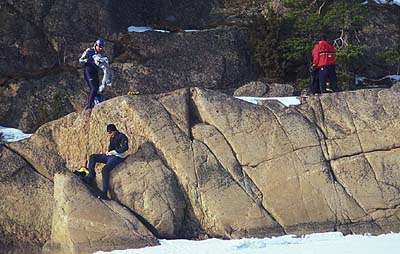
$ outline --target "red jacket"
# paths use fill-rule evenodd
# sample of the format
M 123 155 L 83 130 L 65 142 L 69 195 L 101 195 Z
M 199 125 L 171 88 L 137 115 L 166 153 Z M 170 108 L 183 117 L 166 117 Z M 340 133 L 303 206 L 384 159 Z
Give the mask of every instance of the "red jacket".
M 313 66 L 317 67 L 317 68 L 329 65 L 334 65 L 335 63 L 335 51 L 332 45 L 326 41 L 319 41 L 319 43 L 315 45 L 315 46 L 312 52 L 313 60 Z

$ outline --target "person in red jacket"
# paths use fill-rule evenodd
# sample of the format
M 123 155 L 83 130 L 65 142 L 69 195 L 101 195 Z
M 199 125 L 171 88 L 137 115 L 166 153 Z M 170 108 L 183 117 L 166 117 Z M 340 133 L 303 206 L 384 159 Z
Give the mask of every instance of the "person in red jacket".
M 330 84 L 330 89 L 335 92 L 339 91 L 337 84 L 337 80 L 335 66 L 335 50 L 331 44 L 327 41 L 326 36 L 322 34 L 318 37 L 319 42 L 315 46 L 312 52 L 313 62 L 312 66 L 318 70 L 318 74 L 321 93 L 327 93 L 327 87 L 326 85 L 328 81 Z

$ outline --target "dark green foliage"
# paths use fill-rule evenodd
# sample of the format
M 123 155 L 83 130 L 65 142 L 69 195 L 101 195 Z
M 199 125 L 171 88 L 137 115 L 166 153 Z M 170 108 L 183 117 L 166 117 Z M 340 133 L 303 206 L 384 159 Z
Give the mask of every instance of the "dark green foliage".
M 349 44 L 348 46 L 337 49 L 336 53 L 337 59 L 336 64 L 340 67 L 337 67 L 341 69 L 345 72 L 356 72 L 358 68 L 355 66 L 362 66 L 363 64 L 364 53 L 367 48 L 366 46 L 361 46 Z
M 251 37 L 253 45 L 254 52 L 253 53 L 255 61 L 260 67 L 261 72 L 265 75 L 271 78 L 277 77 L 281 77 L 283 74 L 281 63 L 282 59 L 281 55 L 278 51 L 279 44 L 281 40 L 279 31 L 280 25 L 280 20 L 277 14 L 273 12 L 269 12 L 270 14 L 266 18 L 259 16 L 257 17 L 251 30 L 252 32 Z
M 361 4 L 365 1 L 358 1 L 352 0 L 346 1 L 340 0 L 342 1 L 336 1 L 331 5 L 329 7 L 328 11 L 324 15 L 321 20 L 324 28 L 329 31 L 333 33 L 337 32 L 343 33 L 350 37 L 347 43 L 351 43 L 355 42 L 354 34 L 360 31 L 365 24 L 366 19 L 370 13 L 366 4 Z
M 345 90 L 350 90 L 355 87 L 354 82 L 355 84 L 355 78 L 356 78 L 354 74 L 348 72 L 344 72 L 340 70 L 337 70 L 337 76 L 338 84 L 340 84 L 340 90 L 344 91 Z
M 259 26 L 255 32 L 253 38 L 255 46 L 254 58 L 268 78 L 275 77 L 288 81 L 301 80 L 307 80 L 309 74 L 308 69 L 312 60 L 311 53 L 312 49 L 317 42 L 317 38 L 320 33 L 326 34 L 329 40 L 334 46 L 337 52 L 337 69 L 340 74 L 338 78 L 341 88 L 350 88 L 355 75 L 362 75 L 368 73 L 367 68 L 375 67 L 365 63 L 372 59 L 381 59 L 384 65 L 396 65 L 400 69 L 399 50 L 393 49 L 386 50 L 383 54 L 377 46 L 372 51 L 372 46 L 367 44 L 368 40 L 363 37 L 363 30 L 369 23 L 372 14 L 371 7 L 362 0 L 345 0 L 327 1 L 283 0 L 285 9 L 284 13 L 277 13 L 271 9 L 266 9 L 263 16 L 255 23 Z M 303 86 L 304 84 L 299 81 L 298 86 Z
M 380 61 L 381 61 L 387 64 L 388 65 L 393 66 L 396 70 L 396 74 L 400 74 L 400 48 L 398 47 L 399 48 L 386 50 L 382 52 L 378 56 Z
M 302 93 L 303 89 L 308 89 L 310 85 L 310 78 L 306 79 L 300 79 L 296 80 L 296 86 L 294 87 L 295 91 L 294 89 L 294 94 L 296 94 L 300 95 Z

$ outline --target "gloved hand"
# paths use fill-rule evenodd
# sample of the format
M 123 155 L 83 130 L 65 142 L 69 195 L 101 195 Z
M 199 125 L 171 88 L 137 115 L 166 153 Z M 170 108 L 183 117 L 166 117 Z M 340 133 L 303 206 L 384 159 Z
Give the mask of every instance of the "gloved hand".
M 311 73 L 317 70 L 318 69 L 314 66 L 310 66 L 309 69 L 310 74 Z
M 102 85 L 99 86 L 98 93 L 102 93 L 104 91 L 105 87 L 106 86 L 102 84 Z

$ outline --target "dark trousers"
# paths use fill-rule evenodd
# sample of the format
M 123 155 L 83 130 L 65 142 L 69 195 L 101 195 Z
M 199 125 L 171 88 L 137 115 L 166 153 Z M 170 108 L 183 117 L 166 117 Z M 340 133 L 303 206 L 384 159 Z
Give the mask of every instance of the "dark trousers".
M 312 69 L 310 75 L 311 73 L 310 79 L 311 77 L 309 89 L 309 94 L 319 94 L 321 93 L 320 89 L 318 69 Z
M 94 68 L 96 67 L 86 66 L 84 72 L 84 77 L 90 89 L 87 103 L 86 108 L 93 108 L 94 106 L 94 100 L 99 88 L 99 80 L 98 73 L 97 69 Z
M 107 194 L 109 186 L 109 178 L 111 170 L 121 163 L 125 159 L 115 156 L 107 156 L 104 154 L 92 154 L 89 158 L 89 163 L 88 168 L 89 172 L 88 179 L 91 181 L 95 178 L 96 174 L 94 169 L 97 162 L 107 164 L 103 167 L 102 172 L 102 182 L 103 180 L 102 193 Z
M 319 68 L 319 78 L 321 93 L 325 93 L 327 92 L 326 87 L 326 82 L 330 81 L 330 88 L 335 92 L 339 92 L 339 89 L 337 85 L 337 79 L 336 74 L 335 65 L 327 65 L 329 66 L 324 66 Z

